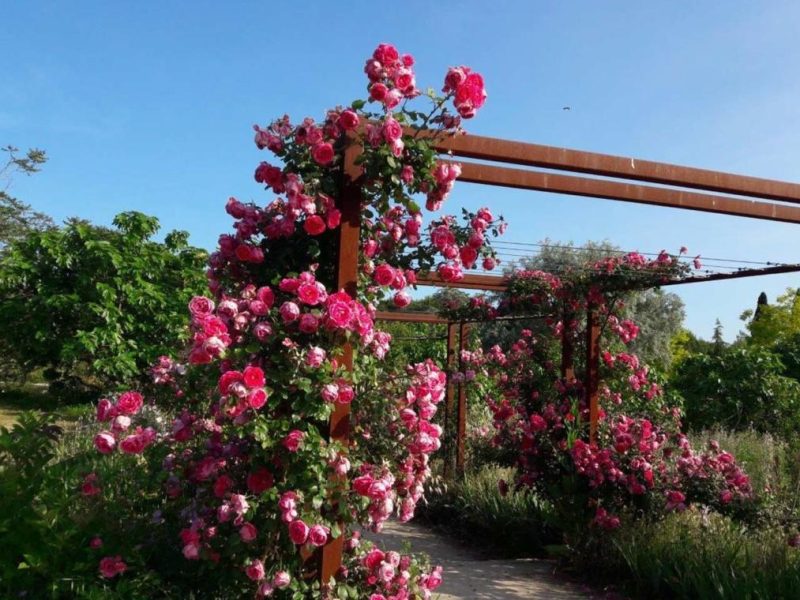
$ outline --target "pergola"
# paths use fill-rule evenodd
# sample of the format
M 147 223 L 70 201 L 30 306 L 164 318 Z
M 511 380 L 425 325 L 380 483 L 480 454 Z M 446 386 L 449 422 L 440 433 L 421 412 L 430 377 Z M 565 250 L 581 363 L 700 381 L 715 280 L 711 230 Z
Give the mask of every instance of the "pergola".
M 412 133 L 430 137 L 433 146 L 445 160 L 462 157 L 460 182 L 471 183 L 653 205 L 790 223 L 800 223 L 800 184 L 759 178 L 643 160 L 472 135 L 464 136 L 436 137 L 425 130 Z M 337 285 L 355 297 L 357 282 L 360 241 L 360 169 L 355 162 L 361 148 L 352 144 L 344 154 L 344 185 L 339 196 L 339 207 L 342 212 L 337 271 Z M 597 312 L 590 307 L 587 313 L 584 389 L 590 409 L 590 437 L 595 438 L 598 420 L 599 398 L 600 325 Z M 447 325 L 448 366 L 452 369 L 465 345 L 469 323 L 448 321 L 433 313 L 379 312 L 376 319 Z M 466 426 L 466 395 L 464 385 L 449 383 L 445 410 L 445 428 L 455 412 L 457 422 L 456 469 L 463 470 Z M 420 277 L 418 284 L 488 291 L 505 291 L 507 281 L 502 275 L 468 274 L 458 282 L 445 282 L 435 275 Z M 671 280 L 660 285 L 675 285 L 800 271 L 800 264 L 783 264 L 773 266 Z M 320 576 L 327 582 L 341 566 L 343 535 L 323 547 Z M 349 434 L 349 405 L 337 404 L 330 421 L 329 437 L 347 444 Z M 561 376 L 566 379 L 574 379 L 574 349 L 570 338 L 562 337 Z M 347 369 L 353 369 L 353 347 L 345 343 L 342 360 Z

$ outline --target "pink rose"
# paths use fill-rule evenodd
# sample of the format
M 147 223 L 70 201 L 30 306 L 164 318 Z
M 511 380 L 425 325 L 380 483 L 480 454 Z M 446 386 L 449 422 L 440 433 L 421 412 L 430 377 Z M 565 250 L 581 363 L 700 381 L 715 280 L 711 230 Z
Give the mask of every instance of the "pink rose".
M 303 226 L 306 233 L 312 236 L 316 236 L 322 234 L 326 229 L 326 225 L 324 220 L 320 216 L 315 214 L 316 215 L 310 215 L 305 221 Z
M 312 283 L 304 283 L 299 286 L 297 291 L 297 295 L 300 301 L 310 306 L 314 306 L 319 304 L 325 300 L 327 296 L 324 286 L 317 282 Z
M 339 392 L 339 388 L 335 383 L 330 383 L 323 386 L 321 393 L 322 398 L 327 402 L 334 402 L 337 400 Z
M 410 295 L 406 291 L 402 291 L 396 293 L 393 298 L 393 302 L 395 306 L 399 308 L 403 308 L 409 305 L 412 300 Z
M 139 411 L 143 403 L 143 398 L 140 393 L 133 391 L 129 391 L 120 395 L 119 399 L 117 401 L 116 408 L 121 414 L 132 415 Z
M 272 327 L 269 323 L 261 322 L 256 324 L 253 328 L 253 333 L 258 340 L 263 342 L 269 338 L 273 333 Z
M 391 143 L 401 138 L 403 133 L 401 124 L 392 117 L 387 117 L 384 122 L 382 132 L 385 141 Z
M 290 574 L 286 571 L 279 571 L 274 574 L 272 581 L 272 585 L 276 588 L 283 589 L 289 586 L 291 582 L 291 578 Z
M 259 410 L 261 408 L 265 405 L 268 398 L 268 395 L 265 389 L 261 388 L 255 388 L 257 389 L 250 390 L 247 395 L 247 403 L 249 407 L 255 410 Z
M 376 101 L 381 102 L 385 99 L 388 90 L 387 86 L 382 83 L 375 83 L 370 86 L 369 90 L 371 99 Z
M 297 320 L 300 314 L 300 310 L 298 306 L 293 302 L 287 301 L 282 304 L 280 308 L 280 313 L 284 323 L 289 323 Z
M 357 128 L 359 123 L 359 118 L 356 112 L 350 109 L 345 109 L 339 116 L 337 122 L 340 127 L 345 131 L 353 130 Z
M 297 452 L 299 449 L 304 439 L 306 434 L 304 432 L 295 429 L 290 432 L 286 435 L 282 441 L 284 447 L 291 452 Z
M 353 313 L 348 303 L 341 301 L 334 301 L 327 306 L 327 315 L 329 320 L 335 327 L 342 328 L 347 328 L 350 324 L 353 318 Z
M 260 368 L 252 365 L 245 368 L 243 372 L 243 380 L 246 386 L 250 388 L 257 388 L 265 386 L 265 378 L 263 370 Z
M 310 529 L 302 520 L 298 519 L 293 521 L 289 524 L 289 535 L 292 542 L 297 545 L 300 545 L 305 543 L 309 536 Z
M 328 539 L 329 531 L 327 527 L 320 525 L 315 525 L 310 528 L 308 535 L 308 541 L 314 546 L 319 547 L 325 545 Z
M 298 326 L 300 331 L 307 334 L 313 334 L 318 330 L 319 326 L 319 321 L 316 316 L 310 313 L 304 313 L 300 318 Z
M 198 316 L 210 314 L 214 311 L 215 304 L 211 299 L 200 296 L 195 296 L 189 303 L 189 310 L 193 316 Z
M 117 432 L 121 432 L 126 430 L 130 427 L 131 423 L 131 419 L 126 415 L 120 415 L 115 417 L 112 423 L 112 431 Z
M 396 272 L 394 268 L 386 263 L 384 263 L 377 266 L 373 274 L 373 279 L 378 285 L 385 286 L 391 285 L 396 276 Z
M 245 523 L 239 530 L 240 537 L 245 543 L 249 543 L 255 540 L 257 536 L 257 528 L 251 523 Z
M 261 560 L 256 559 L 250 562 L 246 568 L 245 571 L 248 578 L 254 581 L 259 581 L 265 578 L 265 569 L 263 564 Z
M 333 147 L 330 143 L 322 142 L 314 145 L 311 152 L 314 161 L 323 166 L 330 164 L 334 157 L 334 151 Z
M 96 448 L 101 454 L 110 454 L 114 449 L 116 445 L 116 440 L 113 435 L 113 434 L 107 431 L 103 431 L 96 435 L 93 441 Z
M 102 538 L 96 536 L 90 540 L 89 546 L 93 549 L 98 549 L 102 547 L 103 546 L 103 542 Z
M 326 358 L 326 351 L 319 347 L 315 346 L 309 349 L 306 355 L 305 361 L 307 366 L 314 368 L 318 368 L 323 364 Z
M 126 562 L 122 561 L 121 556 L 117 555 L 118 556 L 107 556 L 100 560 L 99 567 L 101 575 L 106 578 L 112 578 L 119 574 L 124 573 L 127 569 Z
M 102 398 L 98 403 L 96 410 L 96 417 L 98 422 L 104 422 L 110 420 L 113 416 L 116 411 L 114 409 L 111 401 L 106 398 Z

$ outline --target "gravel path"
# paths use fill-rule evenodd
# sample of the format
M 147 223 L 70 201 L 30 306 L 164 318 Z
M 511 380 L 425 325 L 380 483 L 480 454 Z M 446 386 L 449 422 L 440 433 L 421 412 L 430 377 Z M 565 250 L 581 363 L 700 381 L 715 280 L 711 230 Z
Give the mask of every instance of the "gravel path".
M 403 550 L 403 542 L 409 542 L 414 552 L 423 552 L 431 556 L 433 563 L 442 565 L 444 569 L 444 583 L 437 589 L 439 600 L 567 600 L 593 598 L 591 594 L 581 586 L 561 580 L 553 574 L 551 562 L 529 559 L 507 560 L 483 560 L 476 554 L 459 546 L 450 540 L 420 525 L 391 522 L 387 524 L 381 534 L 368 536 L 384 549 Z

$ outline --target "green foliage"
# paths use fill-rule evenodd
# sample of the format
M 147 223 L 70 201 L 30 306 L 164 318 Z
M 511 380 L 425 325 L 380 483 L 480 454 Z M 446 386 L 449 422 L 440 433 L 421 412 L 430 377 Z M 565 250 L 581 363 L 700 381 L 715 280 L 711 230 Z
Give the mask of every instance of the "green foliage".
M 782 341 L 800 334 L 800 290 L 790 288 L 778 298 L 776 304 L 759 303 L 756 313 L 745 312 L 743 316 L 746 320 L 752 313 L 753 317 L 747 324 L 749 335 L 748 343 L 758 346 L 769 348 Z
M 186 245 L 186 234 L 179 232 L 169 234 L 164 244 L 150 239 L 158 230 L 158 219 L 133 211 L 116 216 L 113 229 L 98 227 L 81 220 L 71 220 L 62 228 L 30 232 L 22 239 L 13 243 L 0 262 L 0 343 L 7 351 L 7 356 L 28 371 L 45 367 L 45 375 L 58 386 L 89 389 L 107 386 L 113 381 L 125 385 L 170 347 L 179 342 L 186 334 L 186 305 L 191 296 L 204 290 L 203 268 L 206 252 Z
M 428 503 L 420 509 L 421 517 L 446 532 L 473 543 L 479 539 L 481 545 L 490 545 L 499 554 L 511 557 L 542 556 L 546 554 L 546 547 L 558 542 L 558 532 L 550 526 L 553 517 L 551 506 L 531 492 L 510 490 L 504 495 L 499 491 L 498 480 L 508 481 L 513 478 L 513 470 L 487 465 L 466 474 L 462 480 L 455 482 L 434 481 L 429 487 L 427 494 Z
M 759 431 L 788 435 L 797 431 L 800 426 L 800 383 L 782 375 L 784 368 L 780 360 L 774 353 L 759 347 L 735 345 L 730 347 L 720 347 L 709 353 L 694 354 L 686 357 L 676 367 L 672 383 L 675 390 L 684 397 L 685 421 L 687 426 L 693 429 L 720 427 L 738 430 L 753 428 Z
M 707 599 L 756 599 L 795 598 L 800 587 L 800 551 L 788 545 L 786 534 L 778 528 L 751 530 L 723 516 L 691 510 L 684 513 L 673 514 L 658 523 L 641 523 L 624 529 L 614 535 L 611 563 L 624 573 L 629 573 L 633 580 L 632 587 L 637 596 L 647 597 Z M 607 564 L 605 570 L 614 568 Z

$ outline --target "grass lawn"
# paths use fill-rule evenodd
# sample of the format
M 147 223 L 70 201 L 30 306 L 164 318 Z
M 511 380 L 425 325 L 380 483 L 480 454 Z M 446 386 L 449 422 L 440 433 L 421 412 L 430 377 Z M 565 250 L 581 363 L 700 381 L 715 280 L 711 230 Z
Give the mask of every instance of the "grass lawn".
M 11 427 L 16 422 L 19 415 L 26 410 L 33 410 L 53 413 L 57 415 L 58 422 L 63 425 L 74 421 L 91 409 L 87 404 L 65 405 L 59 404 L 48 392 L 47 385 L 37 384 L 27 384 L 19 386 L 0 387 L 0 427 Z

